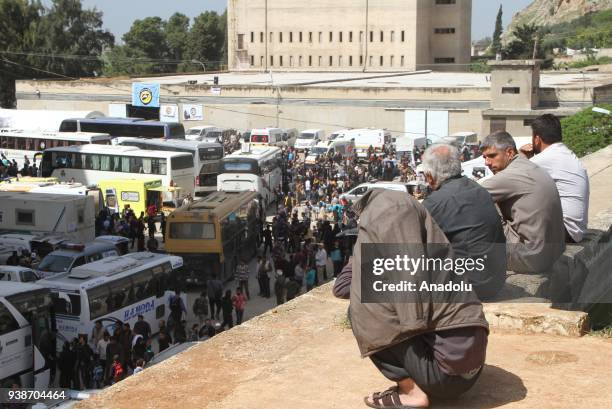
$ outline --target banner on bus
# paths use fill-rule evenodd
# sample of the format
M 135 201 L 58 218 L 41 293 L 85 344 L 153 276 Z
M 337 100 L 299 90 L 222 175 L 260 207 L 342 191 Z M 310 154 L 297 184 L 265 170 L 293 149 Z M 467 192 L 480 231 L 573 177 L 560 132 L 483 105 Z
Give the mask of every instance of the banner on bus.
M 165 122 L 179 122 L 179 112 L 178 105 L 160 105 L 160 121 Z
M 160 107 L 160 84 L 142 83 L 132 83 L 132 105 L 139 107 Z
M 188 121 L 203 121 L 203 106 L 196 104 L 183 104 L 183 120 Z

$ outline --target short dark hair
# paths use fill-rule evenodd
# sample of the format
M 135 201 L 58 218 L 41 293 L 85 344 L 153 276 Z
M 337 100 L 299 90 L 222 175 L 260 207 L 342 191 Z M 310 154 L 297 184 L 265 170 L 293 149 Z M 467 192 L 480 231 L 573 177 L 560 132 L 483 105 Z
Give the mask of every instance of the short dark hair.
M 541 138 L 544 143 L 549 144 L 557 143 L 562 141 L 562 128 L 559 119 L 555 116 L 551 114 L 545 114 L 533 120 L 531 126 L 533 133 Z
M 517 151 L 515 142 L 512 136 L 508 132 L 502 131 L 496 131 L 486 137 L 482 143 L 482 150 L 494 147 L 497 149 L 504 150 L 508 148 L 511 148 Z

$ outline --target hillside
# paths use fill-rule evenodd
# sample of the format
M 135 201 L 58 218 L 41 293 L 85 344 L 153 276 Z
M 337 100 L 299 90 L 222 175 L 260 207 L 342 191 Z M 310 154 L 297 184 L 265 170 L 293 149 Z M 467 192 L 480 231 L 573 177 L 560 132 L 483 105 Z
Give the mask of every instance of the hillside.
M 508 34 L 512 32 L 515 27 L 525 24 L 535 24 L 539 26 L 549 26 L 571 21 L 584 15 L 608 9 L 612 9 L 612 0 L 534 0 L 531 4 L 514 16 L 508 28 L 504 29 L 504 39 L 509 41 Z

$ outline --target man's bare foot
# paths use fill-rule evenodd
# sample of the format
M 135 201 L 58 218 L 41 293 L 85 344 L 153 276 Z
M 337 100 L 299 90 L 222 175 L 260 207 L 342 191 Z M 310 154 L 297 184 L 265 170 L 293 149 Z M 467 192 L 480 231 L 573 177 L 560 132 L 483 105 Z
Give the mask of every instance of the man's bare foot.
M 393 398 L 388 402 L 396 402 L 396 398 L 390 395 L 397 394 L 402 406 L 414 408 L 427 408 L 429 405 L 429 400 L 427 395 L 409 378 L 398 382 L 398 385 L 390 390 L 380 393 L 373 394 L 366 398 L 366 404 L 371 407 L 377 407 L 381 408 L 388 407 L 397 407 L 397 404 L 385 405 L 382 400 L 382 397 L 386 395 L 390 398 Z M 389 399 L 385 399 L 386 402 Z

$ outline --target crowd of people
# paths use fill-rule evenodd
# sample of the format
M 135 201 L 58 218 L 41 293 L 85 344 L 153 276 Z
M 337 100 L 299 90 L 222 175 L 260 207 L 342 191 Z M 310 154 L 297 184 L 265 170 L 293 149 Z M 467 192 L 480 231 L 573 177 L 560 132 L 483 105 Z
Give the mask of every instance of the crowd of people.
M 24 166 L 20 169 L 15 159 L 9 160 L 4 154 L 0 152 L 0 181 L 5 180 L 19 176 L 25 177 L 27 176 L 36 177 L 38 173 L 38 168 L 35 161 L 31 162 L 27 156 L 24 156 Z

